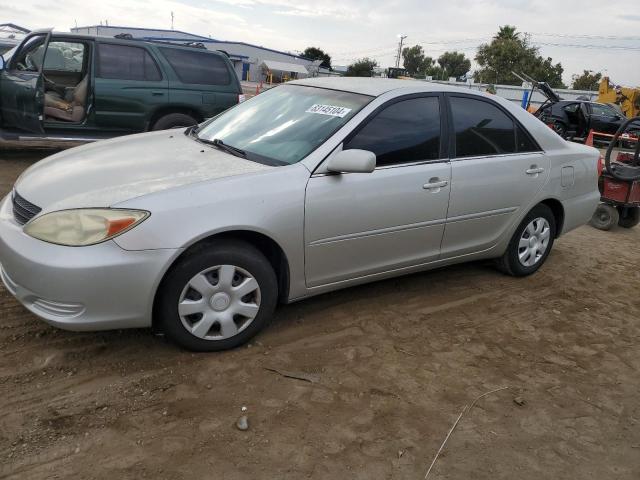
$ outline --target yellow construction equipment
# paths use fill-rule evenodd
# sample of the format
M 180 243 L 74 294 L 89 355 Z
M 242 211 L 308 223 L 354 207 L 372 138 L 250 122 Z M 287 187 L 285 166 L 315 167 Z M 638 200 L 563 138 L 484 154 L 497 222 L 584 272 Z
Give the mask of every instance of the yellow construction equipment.
M 617 105 L 621 109 L 623 114 L 628 118 L 640 116 L 640 88 L 624 87 L 611 83 L 609 77 L 603 77 L 599 86 L 599 93 L 598 102 Z

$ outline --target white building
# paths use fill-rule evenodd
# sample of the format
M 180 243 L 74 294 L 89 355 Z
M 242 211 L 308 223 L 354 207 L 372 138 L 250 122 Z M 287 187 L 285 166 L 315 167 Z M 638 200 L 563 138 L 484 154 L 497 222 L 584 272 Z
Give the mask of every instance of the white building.
M 254 82 L 267 81 L 271 78 L 275 81 L 287 80 L 294 78 L 304 78 L 308 76 L 328 75 L 332 73 L 318 67 L 317 62 L 292 53 L 280 51 L 243 42 L 218 40 L 177 30 L 150 29 L 113 26 L 94 25 L 94 26 L 71 28 L 72 33 L 112 37 L 119 34 L 129 34 L 134 38 L 138 39 L 186 43 L 190 42 L 201 43 L 208 49 L 222 51 L 228 54 L 240 79 Z

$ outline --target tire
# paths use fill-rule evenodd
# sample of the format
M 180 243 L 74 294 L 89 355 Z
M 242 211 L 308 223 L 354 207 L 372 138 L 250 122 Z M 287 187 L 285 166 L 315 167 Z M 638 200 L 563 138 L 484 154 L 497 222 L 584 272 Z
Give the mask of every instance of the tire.
M 152 126 L 151 130 L 155 131 L 175 128 L 188 127 L 194 125 L 198 123 L 196 119 L 189 115 L 181 113 L 170 113 L 159 118 Z
M 161 284 L 156 305 L 159 324 L 169 339 L 186 349 L 199 352 L 224 350 L 236 347 L 246 342 L 269 324 L 278 299 L 277 278 L 271 265 L 262 253 L 250 244 L 240 241 L 221 240 L 198 248 L 189 253 L 170 269 Z M 228 267 L 234 268 L 233 275 Z
M 640 223 L 640 207 L 618 207 L 619 216 L 618 225 L 624 228 L 632 228 Z
M 601 203 L 596 209 L 589 223 L 595 228 L 600 230 L 607 231 L 609 230 L 619 222 L 619 211 L 613 206 Z
M 530 211 L 521 222 L 515 231 L 504 254 L 498 261 L 498 266 L 500 270 L 509 275 L 519 277 L 530 275 L 537 271 L 546 260 L 552 248 L 556 234 L 556 221 L 553 213 L 550 208 L 540 203 Z

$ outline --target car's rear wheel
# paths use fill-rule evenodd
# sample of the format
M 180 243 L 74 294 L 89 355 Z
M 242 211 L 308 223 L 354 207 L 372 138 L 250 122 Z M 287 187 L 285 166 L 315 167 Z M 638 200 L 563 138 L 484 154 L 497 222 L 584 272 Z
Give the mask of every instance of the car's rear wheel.
M 198 123 L 196 119 L 189 115 L 182 113 L 171 113 L 166 115 L 165 115 L 156 120 L 151 129 L 153 131 L 170 129 L 175 128 L 185 128 L 194 125 Z
M 619 216 L 618 225 L 624 228 L 632 228 L 640 223 L 640 207 L 618 207 Z
M 249 244 L 241 241 L 222 240 L 205 247 L 199 248 L 182 259 L 167 274 L 160 288 L 156 312 L 163 330 L 170 339 L 185 348 L 195 351 L 216 351 L 236 347 L 246 342 L 269 323 L 277 302 L 277 278 L 270 263 L 261 252 Z
M 606 231 L 610 230 L 614 226 L 619 223 L 619 212 L 614 206 L 602 203 L 601 202 L 596 209 L 589 223 L 595 228 Z
M 498 261 L 499 268 L 504 272 L 513 276 L 524 276 L 532 274 L 539 269 L 546 260 L 552 248 L 556 234 L 556 221 L 552 210 L 545 205 L 539 204 L 528 213 L 519 225 L 512 237 L 505 253 Z

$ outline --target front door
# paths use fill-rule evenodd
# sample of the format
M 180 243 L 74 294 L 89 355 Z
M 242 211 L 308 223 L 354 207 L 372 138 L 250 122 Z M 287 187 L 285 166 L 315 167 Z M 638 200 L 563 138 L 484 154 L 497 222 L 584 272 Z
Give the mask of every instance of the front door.
M 42 72 L 44 56 L 50 36 L 49 32 L 30 35 L 25 38 L 20 47 L 8 62 L 4 70 L 0 72 L 0 103 L 2 110 L 3 125 L 37 133 L 42 132 L 42 124 L 44 104 L 43 76 Z
M 305 267 L 307 286 L 313 287 L 435 261 L 439 256 L 450 191 L 450 165 L 441 145 L 440 97 L 436 96 L 414 96 L 395 101 L 383 107 L 364 122 L 364 126 L 348 137 L 343 144 L 343 149 L 362 149 L 374 152 L 377 157 L 377 167 L 372 173 L 322 174 L 313 175 L 307 184 L 305 210 Z
M 550 172 L 550 161 L 524 129 L 504 110 L 491 100 L 451 95 L 450 99 L 455 156 L 452 160 L 452 187 L 446 226 L 442 247 L 442 258 L 449 258 L 482 251 L 493 247 L 524 208 L 528 208 L 548 179 Z

